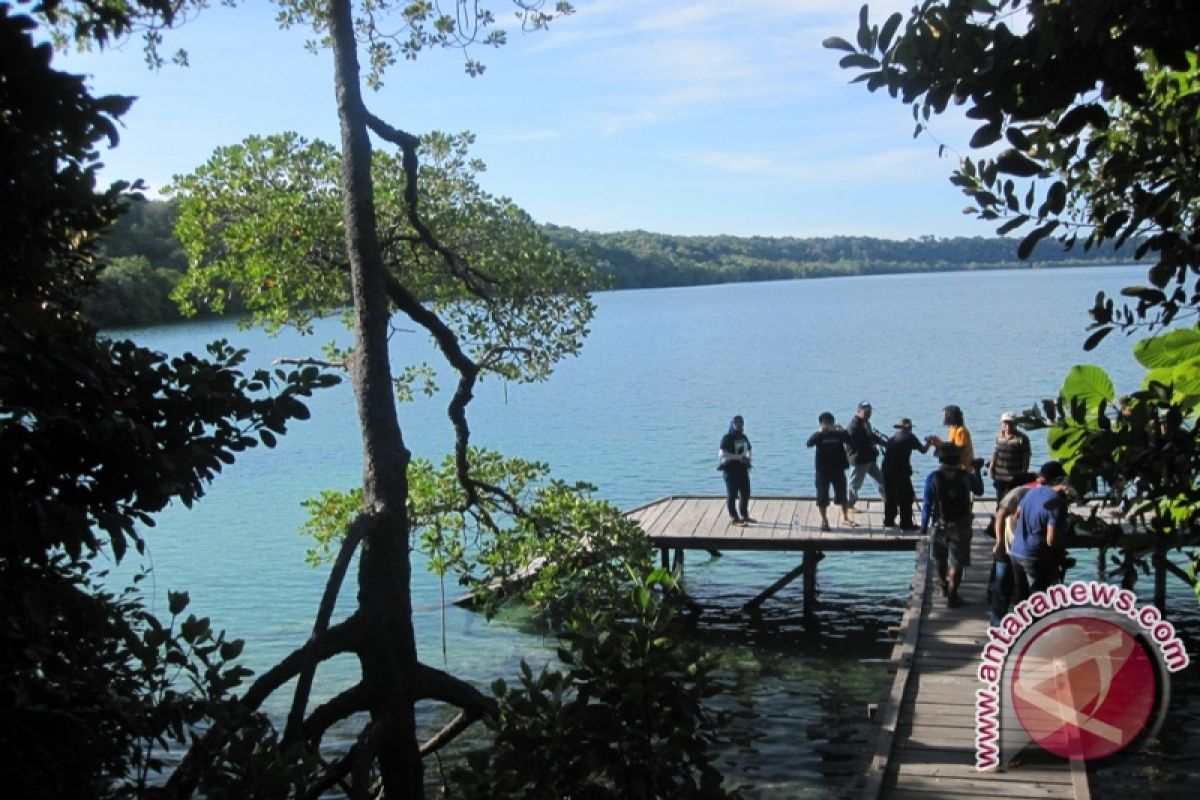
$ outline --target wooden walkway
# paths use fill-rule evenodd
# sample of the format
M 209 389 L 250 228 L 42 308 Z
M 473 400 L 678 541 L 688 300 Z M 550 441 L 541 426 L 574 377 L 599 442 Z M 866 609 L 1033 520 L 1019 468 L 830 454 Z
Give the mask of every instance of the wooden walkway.
M 890 665 L 895 676 L 889 695 L 879 710 L 880 727 L 874 754 L 856 793 L 864 800 L 915 800 L 1003 798 L 1091 798 L 1085 768 L 1048 757 L 993 772 L 979 772 L 975 766 L 975 701 L 981 684 L 975 676 L 987 629 L 986 583 L 991 563 L 991 540 L 981 532 L 994 502 L 987 498 L 978 500 L 971 567 L 966 570 L 960 591 L 965 607 L 948 609 L 936 588 L 926 537 L 883 528 L 880 501 L 861 497 L 856 520 L 860 527 L 849 529 L 836 526 L 837 507 L 829 508 L 833 531 L 823 533 L 813 497 L 754 497 L 749 512 L 758 522 L 743 528 L 730 525 L 722 497 L 672 495 L 628 512 L 662 551 L 665 564 L 671 550 L 680 569 L 686 549 L 802 552 L 804 562 L 746 605 L 751 609 L 803 573 L 806 612 L 815 604 L 816 565 L 827 551 L 916 551 L 910 597 L 900 625 Z
M 975 692 L 982 686 L 976 676 L 987 627 L 986 585 L 991 559 L 991 540 L 977 528 L 972 543 L 972 566 L 965 571 L 960 593 L 966 604 L 959 609 L 947 609 L 938 589 L 925 542 L 918 549 L 912 590 L 890 662 L 895 676 L 889 696 L 880 711 L 881 723 L 875 754 L 869 767 L 861 797 L 912 800 L 989 797 L 1004 798 L 1090 798 L 1085 766 L 1049 757 L 1028 759 L 1028 763 L 994 772 L 979 772 L 975 765 Z

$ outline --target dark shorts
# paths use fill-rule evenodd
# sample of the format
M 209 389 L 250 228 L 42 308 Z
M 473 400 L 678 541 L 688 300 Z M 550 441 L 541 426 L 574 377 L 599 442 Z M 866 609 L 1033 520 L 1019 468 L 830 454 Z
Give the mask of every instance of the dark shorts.
M 845 506 L 847 502 L 846 490 L 847 486 L 847 479 L 844 471 L 837 471 L 828 474 L 818 470 L 816 474 L 817 502 L 818 507 L 825 508 L 830 504 L 830 487 L 832 487 L 834 503 Z
M 951 567 L 970 567 L 970 544 L 972 536 L 972 522 L 968 520 L 964 522 L 940 524 L 935 527 L 932 538 L 932 547 L 935 560 L 939 561 L 946 559 Z

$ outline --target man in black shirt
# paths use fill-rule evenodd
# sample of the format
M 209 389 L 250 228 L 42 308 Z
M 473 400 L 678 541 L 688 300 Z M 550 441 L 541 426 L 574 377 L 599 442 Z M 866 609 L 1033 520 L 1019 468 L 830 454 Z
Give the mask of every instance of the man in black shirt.
M 846 430 L 836 425 L 834 416 L 829 412 L 824 412 L 819 417 L 820 428 L 808 438 L 807 447 L 816 447 L 815 460 L 817 503 L 822 522 L 821 531 L 830 531 L 826 510 L 830 502 L 830 487 L 834 494 L 833 500 L 842 509 L 842 524 L 848 527 L 857 527 L 857 523 L 850 519 L 846 493 L 846 471 L 848 464 L 846 449 L 850 442 L 850 437 Z
M 882 466 L 884 481 L 884 505 L 883 524 L 885 528 L 895 527 L 898 518 L 901 530 L 908 532 L 918 530 L 913 521 L 913 506 L 915 495 L 911 480 L 912 470 L 910 461 L 912 452 L 916 450 L 924 454 L 928 451 L 929 445 L 920 441 L 912 432 L 912 421 L 904 416 L 894 426 L 895 432 L 886 445 Z
M 723 472 L 727 491 L 727 509 L 733 524 L 741 527 L 756 521 L 748 516 L 748 509 L 750 494 L 751 444 L 744 432 L 744 419 L 739 415 L 733 418 L 728 432 L 722 437 L 719 447 L 719 470 Z
M 866 477 L 871 476 L 882 498 L 886 496 L 882 473 L 877 463 L 878 453 L 878 445 L 886 444 L 887 440 L 874 430 L 870 423 L 872 408 L 870 403 L 864 401 L 859 404 L 855 415 L 851 420 L 846 430 L 850 438 L 849 450 L 851 472 L 847 493 L 848 504 L 851 508 L 856 504 L 859 492 Z

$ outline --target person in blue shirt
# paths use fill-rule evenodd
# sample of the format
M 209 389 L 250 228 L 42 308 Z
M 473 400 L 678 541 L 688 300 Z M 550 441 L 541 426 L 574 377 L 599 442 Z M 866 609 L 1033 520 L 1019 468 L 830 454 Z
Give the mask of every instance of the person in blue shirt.
M 1067 476 L 1061 462 L 1049 460 L 1040 468 L 1035 486 L 1025 493 L 1018 508 L 1013 538 L 1009 548 L 1014 585 L 1012 601 L 1014 605 L 1034 592 L 1041 591 L 1061 581 L 1061 563 L 1065 532 L 1068 485 Z

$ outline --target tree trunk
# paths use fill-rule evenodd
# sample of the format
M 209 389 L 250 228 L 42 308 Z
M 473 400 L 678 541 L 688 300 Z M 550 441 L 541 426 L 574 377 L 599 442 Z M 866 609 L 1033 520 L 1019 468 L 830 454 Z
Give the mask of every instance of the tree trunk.
M 367 115 L 361 96 L 358 60 L 349 0 L 331 0 L 329 25 L 336 67 L 336 94 L 342 141 L 342 178 L 343 216 L 354 303 L 355 351 L 349 367 L 362 431 L 364 508 L 367 527 L 359 567 L 359 611 L 367 627 L 359 656 L 379 744 L 378 757 L 386 797 L 413 798 L 423 795 L 422 766 L 416 734 L 414 707 L 418 664 L 411 616 L 407 469 L 409 458 L 397 417 L 387 345 L 389 314 L 385 273 L 376 226 Z

